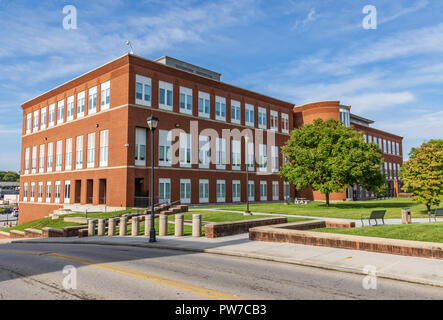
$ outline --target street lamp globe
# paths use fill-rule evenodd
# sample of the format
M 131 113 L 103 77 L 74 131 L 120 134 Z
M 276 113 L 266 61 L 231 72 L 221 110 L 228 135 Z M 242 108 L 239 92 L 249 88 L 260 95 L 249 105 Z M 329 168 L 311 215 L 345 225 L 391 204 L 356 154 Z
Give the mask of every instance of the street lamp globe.
M 150 130 L 155 130 L 157 127 L 159 119 L 157 117 L 150 115 L 147 119 L 147 123 Z

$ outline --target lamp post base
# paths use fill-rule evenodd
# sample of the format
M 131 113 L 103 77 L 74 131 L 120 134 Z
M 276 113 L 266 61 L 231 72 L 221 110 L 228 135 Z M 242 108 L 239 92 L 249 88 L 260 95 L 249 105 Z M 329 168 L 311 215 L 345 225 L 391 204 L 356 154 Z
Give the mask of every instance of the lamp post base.
M 244 216 L 248 216 L 252 215 L 251 211 L 245 211 L 244 214 Z

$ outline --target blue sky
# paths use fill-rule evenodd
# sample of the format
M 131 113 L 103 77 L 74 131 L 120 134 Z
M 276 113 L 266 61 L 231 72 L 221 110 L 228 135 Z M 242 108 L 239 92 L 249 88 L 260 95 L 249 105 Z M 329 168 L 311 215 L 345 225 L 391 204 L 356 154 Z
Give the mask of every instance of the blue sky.
M 443 4 L 442 0 L 363 0 L 293 0 L 271 1 L 264 0 L 178 1 L 121 1 L 117 0 L 83 1 L 0 1 L 0 170 L 19 170 L 22 115 L 20 104 L 58 85 L 124 54 L 129 51 L 124 41 L 131 40 L 135 54 L 151 59 L 167 55 L 222 73 L 222 81 L 292 102 L 297 105 L 320 100 L 339 100 L 343 103 L 352 105 L 352 112 L 376 121 L 374 127 L 404 136 L 405 159 L 411 147 L 420 145 L 425 140 L 443 137 Z M 363 9 L 369 3 L 377 8 L 377 29 L 367 30 L 362 27 Z M 74 5 L 77 10 L 77 30 L 63 29 L 64 5 Z

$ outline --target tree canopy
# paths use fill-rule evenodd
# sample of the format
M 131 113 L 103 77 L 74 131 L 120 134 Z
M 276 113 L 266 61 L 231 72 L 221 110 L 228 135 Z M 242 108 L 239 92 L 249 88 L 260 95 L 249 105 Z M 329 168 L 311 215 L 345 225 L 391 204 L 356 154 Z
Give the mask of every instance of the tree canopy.
M 430 141 L 422 144 L 419 148 L 412 148 L 409 154 L 409 160 L 404 163 L 400 170 L 400 174 L 403 184 L 402 190 L 413 194 L 412 200 L 426 205 L 429 213 L 432 205 L 439 206 L 443 192 L 443 140 L 430 140 Z
M 15 172 L 11 171 L 0 171 L 0 181 L 11 182 L 18 182 L 20 178 L 19 174 Z
M 283 156 L 287 160 L 280 169 L 279 174 L 295 186 L 297 190 L 307 186 L 326 195 L 326 203 L 329 207 L 329 194 L 333 192 L 342 192 L 345 188 L 357 183 L 361 185 L 367 190 L 379 194 L 386 189 L 385 178 L 380 169 L 383 163 L 382 153 L 377 143 L 366 143 L 361 134 L 351 127 L 345 127 L 341 122 L 331 119 L 325 121 L 317 119 L 311 124 L 306 124 L 291 132 L 290 138 L 282 149 Z

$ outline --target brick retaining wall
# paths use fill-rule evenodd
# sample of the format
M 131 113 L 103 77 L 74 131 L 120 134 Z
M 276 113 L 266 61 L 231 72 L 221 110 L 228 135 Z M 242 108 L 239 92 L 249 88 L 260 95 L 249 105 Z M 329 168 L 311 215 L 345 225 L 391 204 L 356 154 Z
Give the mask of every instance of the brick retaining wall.
M 205 225 L 205 238 L 216 238 L 221 237 L 243 233 L 247 233 L 250 228 L 269 225 L 280 224 L 288 222 L 286 217 L 279 217 L 277 218 L 269 218 L 249 220 L 236 221 L 232 222 L 210 223 Z

